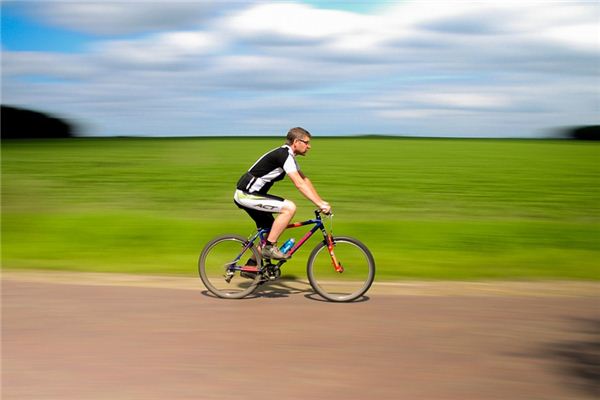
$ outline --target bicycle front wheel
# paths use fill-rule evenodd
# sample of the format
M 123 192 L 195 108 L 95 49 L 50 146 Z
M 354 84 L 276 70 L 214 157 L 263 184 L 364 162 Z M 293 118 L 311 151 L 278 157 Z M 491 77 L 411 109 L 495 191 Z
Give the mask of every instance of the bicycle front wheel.
M 260 282 L 260 273 L 241 271 L 241 267 L 245 265 L 249 258 L 253 258 L 258 261 L 260 267 L 261 258 L 255 246 L 246 247 L 247 239 L 238 235 L 224 235 L 214 239 L 207 244 L 199 257 L 198 267 L 200 277 L 207 289 L 216 296 L 223 298 L 237 299 L 245 297 L 254 291 Z
M 336 259 L 344 270 L 338 272 L 335 268 L 326 243 L 322 242 L 317 245 L 309 257 L 307 268 L 307 275 L 312 288 L 325 299 L 336 302 L 347 302 L 355 300 L 364 295 L 370 287 L 374 279 L 375 273 L 375 264 L 372 254 L 364 244 L 356 239 L 348 237 L 337 237 L 333 239 L 334 245 L 333 249 Z

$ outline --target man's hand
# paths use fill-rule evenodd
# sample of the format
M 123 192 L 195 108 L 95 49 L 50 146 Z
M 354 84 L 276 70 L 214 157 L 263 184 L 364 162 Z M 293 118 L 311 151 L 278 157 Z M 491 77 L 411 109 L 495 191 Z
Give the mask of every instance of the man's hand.
M 326 202 L 322 202 L 319 206 L 320 211 L 327 215 L 331 214 L 331 206 Z

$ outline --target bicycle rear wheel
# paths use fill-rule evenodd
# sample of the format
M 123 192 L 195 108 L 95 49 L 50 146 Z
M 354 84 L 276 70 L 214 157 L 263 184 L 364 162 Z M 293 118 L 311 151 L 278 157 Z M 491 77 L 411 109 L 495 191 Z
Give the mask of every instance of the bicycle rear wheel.
M 355 300 L 364 295 L 370 287 L 374 279 L 375 273 L 375 264 L 372 254 L 364 244 L 356 239 L 349 237 L 337 237 L 333 239 L 335 257 L 343 268 L 343 272 L 337 272 L 333 265 L 326 243 L 322 242 L 316 246 L 309 257 L 307 265 L 307 275 L 312 288 L 325 299 L 336 302 L 347 302 Z
M 259 265 L 255 268 L 260 268 L 261 258 L 255 245 L 245 249 L 247 239 L 238 235 L 229 234 L 215 238 L 206 245 L 199 258 L 198 266 L 200 278 L 208 290 L 215 295 L 222 298 L 239 299 L 251 294 L 256 288 L 260 282 L 260 274 L 249 272 L 242 273 L 240 269 L 252 255 Z

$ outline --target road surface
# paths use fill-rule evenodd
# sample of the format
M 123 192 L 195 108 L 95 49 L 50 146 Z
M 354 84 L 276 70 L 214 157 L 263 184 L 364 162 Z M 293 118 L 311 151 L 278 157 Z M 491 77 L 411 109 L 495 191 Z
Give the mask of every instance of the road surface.
M 598 284 L 581 284 L 581 290 L 570 284 L 478 284 L 434 283 L 427 285 L 410 284 L 375 287 L 363 301 L 349 304 L 334 304 L 322 301 L 305 285 L 282 281 L 263 290 L 256 296 L 245 300 L 221 300 L 208 295 L 198 279 L 178 280 L 186 283 L 178 286 L 167 278 L 156 277 L 146 286 L 124 278 L 111 281 L 92 274 L 67 275 L 72 279 L 58 279 L 52 274 L 31 275 L 5 273 L 2 282 L 2 399 L 75 399 L 79 400 L 160 399 L 396 399 L 483 399 L 593 399 L 600 395 L 600 296 Z

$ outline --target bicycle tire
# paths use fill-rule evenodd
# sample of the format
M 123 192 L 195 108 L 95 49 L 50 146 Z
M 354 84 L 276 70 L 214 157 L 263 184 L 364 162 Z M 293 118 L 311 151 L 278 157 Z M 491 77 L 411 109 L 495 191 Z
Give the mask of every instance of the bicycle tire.
M 354 238 L 341 236 L 333 238 L 336 257 L 344 268 L 344 272 L 337 273 L 332 265 L 330 256 L 327 250 L 327 245 L 325 241 L 319 243 L 310 254 L 307 264 L 307 274 L 310 285 L 317 294 L 332 302 L 351 302 L 363 296 L 370 289 L 375 277 L 375 262 L 372 254 L 365 244 Z
M 260 273 L 256 273 L 255 279 L 243 278 L 240 271 L 234 271 L 229 282 L 225 278 L 225 274 L 229 266 L 240 253 L 243 247 L 246 243 L 247 239 L 239 235 L 233 234 L 226 234 L 215 238 L 206 244 L 200 255 L 198 262 L 198 269 L 200 277 L 205 287 L 212 293 L 220 298 L 233 299 L 240 299 L 246 297 L 256 290 L 260 282 L 261 277 Z M 259 266 L 262 261 L 259 253 L 255 246 L 251 246 L 242 256 L 238 262 L 243 263 L 247 257 L 253 255 L 258 262 Z

